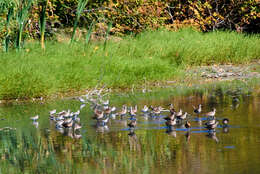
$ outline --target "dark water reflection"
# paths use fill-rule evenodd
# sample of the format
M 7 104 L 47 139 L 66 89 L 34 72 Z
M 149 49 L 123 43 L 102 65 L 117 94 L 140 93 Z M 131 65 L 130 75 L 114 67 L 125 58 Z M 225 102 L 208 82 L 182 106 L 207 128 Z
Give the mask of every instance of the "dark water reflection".
M 174 103 L 175 108 L 181 108 L 189 113 L 193 111 L 192 105 L 202 104 L 204 112 L 210 111 L 214 106 L 217 110 L 216 118 L 229 118 L 230 122 L 229 128 L 220 126 L 214 131 L 210 132 L 193 116 L 191 120 L 192 127 L 189 132 L 182 124 L 169 131 L 165 126 L 163 118 L 153 119 L 138 115 L 137 127 L 134 131 L 127 128 L 127 120 L 111 119 L 106 127 L 96 127 L 89 107 L 85 107 L 80 114 L 82 128 L 78 132 L 73 132 L 55 129 L 55 125 L 49 120 L 49 111 L 53 109 L 61 110 L 69 108 L 75 112 L 81 104 L 77 101 L 62 101 L 46 104 L 34 104 L 7 106 L 0 106 L 0 127 L 5 129 L 0 130 L 0 143 L 1 173 L 143 173 L 222 173 L 260 173 L 260 98 L 241 94 L 223 95 L 220 90 L 217 95 L 206 95 L 175 97 L 168 97 L 150 100 L 141 97 L 130 102 L 128 97 L 119 101 L 115 100 L 115 106 L 120 106 L 124 103 L 138 104 L 140 107 L 146 104 L 159 105 L 166 107 L 168 103 Z M 31 122 L 30 117 L 37 114 L 41 117 L 37 122 Z

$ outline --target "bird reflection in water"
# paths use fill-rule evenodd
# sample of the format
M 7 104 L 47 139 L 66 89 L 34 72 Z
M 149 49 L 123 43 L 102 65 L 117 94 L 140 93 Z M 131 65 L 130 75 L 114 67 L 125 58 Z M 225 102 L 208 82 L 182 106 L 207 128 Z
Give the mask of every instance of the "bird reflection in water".
M 189 142 L 190 140 L 190 131 L 188 131 L 185 133 L 186 141 Z
M 109 131 L 109 127 L 107 125 L 103 126 L 101 126 L 97 124 L 96 127 L 96 132 L 104 133 L 105 132 Z
M 177 134 L 175 130 L 166 130 L 166 133 L 171 136 L 175 138 L 176 138 Z
M 32 123 L 34 127 L 35 125 L 35 128 L 38 128 L 39 124 L 39 122 L 37 121 L 33 121 Z
M 78 139 L 82 137 L 81 132 L 80 134 L 81 125 L 80 125 L 76 123 L 77 124 L 72 125 L 74 126 L 70 128 L 60 128 L 56 130 L 58 131 L 64 135 L 64 136 L 68 136 L 74 139 Z
M 229 127 L 223 127 L 222 132 L 225 133 L 229 133 Z
M 141 149 L 141 147 L 139 143 L 138 138 L 134 131 L 134 129 L 130 128 L 128 135 L 129 144 L 130 146 L 130 150 L 132 150 L 136 151 L 136 150 L 140 151 Z
M 177 135 L 176 130 L 173 126 L 169 126 L 168 128 L 167 126 L 166 132 L 167 134 L 175 138 L 176 138 Z
M 218 144 L 219 140 L 216 135 L 216 130 L 215 129 L 211 129 L 210 131 L 209 129 L 207 136 L 206 134 L 207 137 L 212 139 L 216 141 Z

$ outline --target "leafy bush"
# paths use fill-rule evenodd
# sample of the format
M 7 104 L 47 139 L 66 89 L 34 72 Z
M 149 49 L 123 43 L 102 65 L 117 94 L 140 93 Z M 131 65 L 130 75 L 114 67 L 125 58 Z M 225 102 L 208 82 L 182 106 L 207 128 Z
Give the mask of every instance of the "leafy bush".
M 167 0 L 163 1 L 153 0 L 119 0 L 115 1 L 107 0 L 90 0 L 84 10 L 78 25 L 86 29 L 94 20 L 96 25 L 92 28 L 95 33 L 99 33 L 105 31 L 108 23 L 113 23 L 111 33 L 121 35 L 131 33 L 138 33 L 147 29 L 157 29 L 160 27 L 165 27 L 169 29 L 177 29 L 186 26 L 193 26 L 204 31 L 209 31 L 219 29 L 227 29 L 236 30 L 239 32 L 243 31 L 252 32 L 259 32 L 260 24 L 260 4 L 259 0 L 239 0 L 235 1 L 225 0 L 188 0 L 184 1 L 176 0 Z M 46 11 L 46 29 L 47 35 L 51 36 L 55 32 L 57 28 L 72 28 L 76 15 L 78 0 L 48 0 Z M 19 3 L 24 0 L 2 0 L 0 3 L 0 39 L 1 43 L 9 34 L 12 42 L 18 27 L 16 18 L 19 7 Z M 38 38 L 40 34 L 39 19 L 41 7 L 38 3 L 45 0 L 34 0 L 28 17 L 28 21 L 24 27 L 24 37 Z M 10 22 L 9 28 L 6 26 L 8 11 L 11 7 L 14 12 Z

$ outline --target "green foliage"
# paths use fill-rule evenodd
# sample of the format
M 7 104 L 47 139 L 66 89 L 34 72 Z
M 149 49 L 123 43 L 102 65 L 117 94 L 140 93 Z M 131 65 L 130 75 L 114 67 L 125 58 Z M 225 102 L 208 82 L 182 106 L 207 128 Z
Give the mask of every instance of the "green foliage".
M 106 33 L 104 45 L 104 51 L 106 49 L 108 37 L 112 27 L 112 23 L 109 23 L 108 26 Z
M 90 25 L 87 31 L 86 38 L 85 39 L 85 43 L 88 44 L 89 44 L 90 38 L 92 33 L 93 25 L 95 25 L 95 24 L 94 20 Z
M 17 16 L 18 30 L 16 44 L 16 48 L 19 49 L 21 48 L 22 40 L 22 38 L 24 27 L 26 24 L 28 19 L 29 13 L 29 11 L 33 2 L 33 0 L 19 0 L 18 7 Z
M 45 47 L 44 42 L 45 35 L 46 23 L 46 9 L 48 4 L 48 0 L 42 0 L 40 1 L 39 1 L 38 5 L 39 5 L 41 10 L 40 11 L 40 22 L 39 20 L 40 28 L 41 42 L 41 46 L 44 50 Z
M 77 9 L 76 18 L 74 21 L 73 30 L 71 40 L 72 43 L 74 41 L 75 33 L 76 33 L 76 29 L 78 26 L 78 24 L 81 14 L 86 6 L 88 2 L 88 0 L 79 0 Z
M 224 0 L 197 0 L 195 1 L 188 1 L 187 6 L 188 6 L 186 14 L 191 12 L 192 16 L 186 16 L 186 18 L 193 19 L 196 24 L 204 31 L 208 31 L 217 29 L 222 28 L 234 29 L 240 32 L 248 30 L 249 31 L 255 30 L 260 27 L 260 24 L 255 22 L 257 22 L 256 18 L 260 18 L 260 8 L 257 0 L 252 0 L 247 1 L 241 0 L 234 1 Z M 254 28 L 249 28 L 249 24 L 255 25 Z
M 94 20 L 97 24 L 92 26 L 92 30 L 95 35 L 106 32 L 107 28 L 101 26 L 107 26 L 110 22 L 112 23 L 111 34 L 121 35 L 132 33 L 136 34 L 148 29 L 157 29 L 163 27 L 169 29 L 174 30 L 188 26 L 192 26 L 203 31 L 210 31 L 220 29 L 228 29 L 240 32 L 244 31 L 249 32 L 259 32 L 260 22 L 260 10 L 259 1 L 255 0 L 222 1 L 218 0 L 190 0 L 186 1 L 172 0 L 161 1 L 149 0 L 119 0 L 115 1 L 105 0 L 100 1 L 92 0 L 88 2 L 88 8 L 85 8 L 87 1 L 83 0 L 49 0 L 45 9 L 35 3 L 30 4 L 30 0 L 25 1 L 19 5 L 20 1 L 10 0 L 2 0 L 0 3 L 0 37 L 1 43 L 9 36 L 10 43 L 14 43 L 15 38 L 14 35 L 23 36 L 29 38 L 35 38 L 39 37 L 39 33 L 42 33 L 41 29 L 45 28 L 39 21 L 43 17 L 40 13 L 42 9 L 46 10 L 45 17 L 46 23 L 46 33 L 50 33 L 46 36 L 52 36 L 58 28 L 73 28 L 72 35 L 72 40 L 74 39 L 77 26 L 84 28 L 91 25 Z M 6 18 L 8 11 L 12 6 L 14 13 L 18 20 L 15 22 L 10 18 L 9 30 L 7 30 L 6 22 Z M 21 19 L 21 10 L 24 14 L 24 19 Z M 30 25 L 26 25 L 27 18 L 30 21 Z M 25 20 L 23 26 L 21 20 Z M 105 38 L 105 33 L 101 37 Z M 8 35 L 6 31 L 10 31 Z M 21 40 L 18 39 L 20 45 Z
M 15 7 L 16 6 L 15 1 L 9 0 L 4 0 L 0 2 L 0 38 L 3 38 L 3 40 L 0 39 L 0 41 L 4 41 L 3 42 L 4 51 L 7 52 L 8 50 L 10 41 L 12 36 L 12 32 L 11 31 L 12 25 L 11 21 L 14 15 Z
M 4 42 L 4 49 L 6 53 L 8 50 L 10 39 L 10 35 L 9 37 L 10 33 L 10 28 L 9 30 L 10 21 L 13 15 L 13 10 L 14 12 L 13 8 L 9 8 L 8 11 L 8 13 L 6 19 L 6 28 L 7 30 Z

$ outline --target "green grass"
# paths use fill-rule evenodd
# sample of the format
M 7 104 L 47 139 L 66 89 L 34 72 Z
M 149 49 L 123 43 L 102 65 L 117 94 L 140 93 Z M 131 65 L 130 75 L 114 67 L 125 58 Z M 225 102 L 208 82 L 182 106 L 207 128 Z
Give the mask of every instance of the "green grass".
M 87 46 L 82 42 L 78 42 L 71 45 L 67 43 L 47 42 L 45 51 L 41 50 L 40 44 L 34 43 L 28 43 L 25 47 L 24 51 L 19 52 L 11 51 L 8 53 L 0 53 L 0 99 L 17 99 L 15 98 L 28 99 L 33 97 L 48 96 L 55 94 L 72 93 L 96 86 L 97 84 L 115 88 L 130 88 L 134 85 L 142 84 L 145 81 L 159 81 L 181 77 L 183 68 L 190 66 L 225 63 L 247 63 L 254 59 L 260 59 L 260 35 L 254 35 L 248 36 L 231 32 L 221 32 L 203 33 L 194 31 L 190 29 L 186 29 L 176 32 L 171 32 L 163 30 L 157 31 L 148 31 L 140 34 L 135 37 L 127 36 L 121 41 L 107 41 L 106 50 L 103 49 L 104 43 L 98 42 L 92 43 Z

